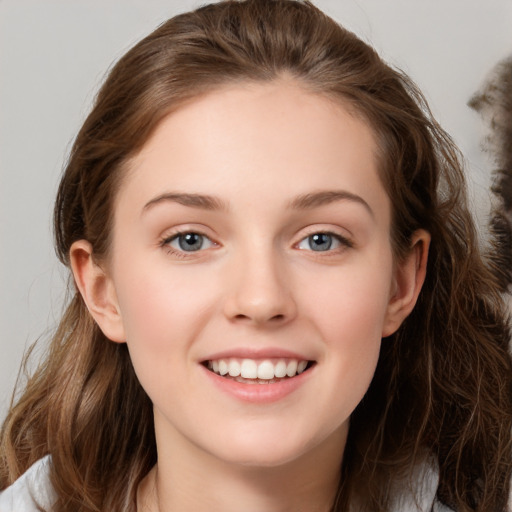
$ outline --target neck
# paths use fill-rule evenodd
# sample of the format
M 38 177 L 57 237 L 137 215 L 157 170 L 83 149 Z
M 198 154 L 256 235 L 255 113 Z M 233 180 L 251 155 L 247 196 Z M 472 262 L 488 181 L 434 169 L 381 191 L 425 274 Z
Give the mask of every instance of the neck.
M 337 432 L 321 445 L 290 462 L 270 467 L 260 467 L 233 464 L 202 454 L 199 459 L 192 453 L 182 454 L 180 449 L 168 454 L 159 451 L 158 463 L 140 486 L 138 512 L 238 512 L 242 509 L 247 512 L 330 512 L 339 483 L 341 458 L 346 438 L 345 432 Z

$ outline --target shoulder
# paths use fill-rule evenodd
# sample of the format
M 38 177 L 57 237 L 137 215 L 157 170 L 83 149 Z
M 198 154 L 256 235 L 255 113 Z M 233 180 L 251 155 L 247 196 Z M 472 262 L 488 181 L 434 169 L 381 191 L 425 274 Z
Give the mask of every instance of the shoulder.
M 17 480 L 9 487 L 0 493 L 0 512 L 17 512 L 22 510 L 25 512 L 36 512 L 42 509 L 47 512 L 51 512 L 52 505 L 55 500 L 55 495 L 52 488 L 49 477 L 49 472 L 51 461 L 50 457 L 46 456 L 35 463 Z
M 436 499 L 436 495 L 439 482 L 439 475 L 437 467 L 434 461 L 425 460 L 423 463 L 418 465 L 413 472 L 410 480 L 402 482 L 399 498 L 395 502 L 393 510 L 396 512 L 453 512 L 453 510 L 442 504 Z

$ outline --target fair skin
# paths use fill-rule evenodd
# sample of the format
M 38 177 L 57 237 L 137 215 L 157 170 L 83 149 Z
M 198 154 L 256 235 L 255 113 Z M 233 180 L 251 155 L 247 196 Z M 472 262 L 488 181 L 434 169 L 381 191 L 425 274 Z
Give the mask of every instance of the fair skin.
M 159 512 L 182 511 L 246 512 L 329 511 L 336 490 L 350 416 L 369 386 L 376 366 L 382 339 L 395 331 L 414 306 L 424 278 L 429 239 L 427 232 L 416 232 L 408 258 L 399 264 L 394 260 L 390 243 L 391 205 L 378 175 L 374 135 L 368 125 L 337 102 L 310 93 L 288 79 L 266 84 L 242 84 L 222 88 L 189 102 L 167 117 L 131 163 L 116 198 L 112 247 L 108 262 L 94 263 L 89 242 L 77 241 L 70 251 L 75 279 L 93 317 L 112 342 L 127 343 L 137 376 L 154 404 L 158 463 L 139 487 L 138 509 Z M 240 364 L 245 372 L 237 378 Z

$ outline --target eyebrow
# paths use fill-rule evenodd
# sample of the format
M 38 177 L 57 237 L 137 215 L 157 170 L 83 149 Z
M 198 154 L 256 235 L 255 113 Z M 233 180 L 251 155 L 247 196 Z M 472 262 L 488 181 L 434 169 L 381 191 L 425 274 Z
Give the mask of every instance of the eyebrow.
M 311 209 L 330 204 L 334 202 L 343 201 L 352 201 L 360 204 L 374 217 L 374 212 L 366 201 L 361 197 L 348 191 L 340 190 L 329 190 L 303 194 L 298 196 L 288 203 L 288 208 L 298 210 L 304 210 Z M 185 206 L 212 211 L 229 211 L 228 203 L 219 198 L 213 196 L 193 193 L 168 192 L 160 195 L 147 202 L 143 208 L 143 213 L 160 203 L 171 202 L 175 202 Z
M 350 201 L 358 203 L 365 207 L 372 217 L 376 217 L 369 204 L 360 196 L 344 190 L 328 190 L 326 191 L 322 191 L 300 195 L 291 201 L 289 207 L 293 209 L 297 209 L 301 210 L 314 208 L 340 201 Z
M 208 195 L 190 193 L 168 192 L 170 193 L 165 193 L 158 196 L 146 203 L 143 208 L 143 213 L 160 203 L 171 202 L 175 202 L 182 205 L 190 207 L 213 211 L 228 210 L 228 206 L 226 202 L 218 198 Z

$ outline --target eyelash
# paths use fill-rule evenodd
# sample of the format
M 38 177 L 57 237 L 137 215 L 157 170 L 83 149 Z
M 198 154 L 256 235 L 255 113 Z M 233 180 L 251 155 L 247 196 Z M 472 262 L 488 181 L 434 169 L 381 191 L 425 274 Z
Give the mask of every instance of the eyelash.
M 331 237 L 339 243 L 340 247 L 332 249 L 330 247 L 325 251 L 315 251 L 311 248 L 308 252 L 316 253 L 316 255 L 321 254 L 324 256 L 335 256 L 347 249 L 350 249 L 354 247 L 354 243 L 346 237 L 332 231 L 314 230 L 302 238 L 295 246 L 297 247 L 304 242 L 316 235 L 325 235 Z
M 167 253 L 179 258 L 186 259 L 195 253 L 200 253 L 205 250 L 200 249 L 196 251 L 190 251 L 178 250 L 174 248 L 170 245 L 173 241 L 178 239 L 179 237 L 191 234 L 200 236 L 204 239 L 208 240 L 213 245 L 218 245 L 210 239 L 210 237 L 203 233 L 197 230 L 180 230 L 182 231 L 177 231 L 170 235 L 164 237 L 160 240 L 158 245 L 164 249 Z
M 200 253 L 205 250 L 201 248 L 195 251 L 178 250 L 172 247 L 170 244 L 181 236 L 190 235 L 197 235 L 209 241 L 214 246 L 218 244 L 210 239 L 206 234 L 196 230 L 182 230 L 176 232 L 161 239 L 158 245 L 167 251 L 167 253 L 179 258 L 184 259 L 190 258 L 195 253 Z M 308 250 L 306 249 L 300 249 L 299 245 L 316 235 L 325 235 L 331 237 L 339 243 L 341 247 L 331 249 L 330 247 L 324 251 L 315 251 L 311 249 L 307 251 L 318 255 L 320 254 L 325 257 L 335 256 L 347 249 L 353 248 L 354 246 L 353 242 L 349 239 L 335 232 L 329 231 L 316 230 L 311 232 L 305 236 L 297 243 L 293 246 L 301 250 Z

